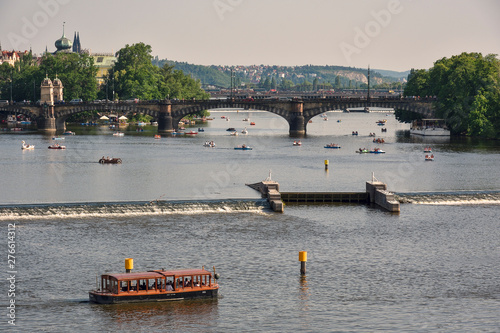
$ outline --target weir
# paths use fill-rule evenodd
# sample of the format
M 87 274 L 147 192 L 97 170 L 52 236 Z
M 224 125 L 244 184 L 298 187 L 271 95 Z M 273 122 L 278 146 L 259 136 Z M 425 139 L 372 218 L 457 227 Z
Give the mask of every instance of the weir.
M 284 203 L 347 203 L 370 204 L 374 204 L 390 212 L 400 212 L 400 204 L 395 198 L 393 193 L 387 191 L 387 184 L 379 181 L 372 175 L 372 180 L 366 183 L 366 192 L 279 192 L 279 183 L 275 181 L 271 180 L 271 173 L 268 178 L 262 182 L 246 185 L 262 193 L 262 198 L 266 198 L 274 212 L 284 212 Z

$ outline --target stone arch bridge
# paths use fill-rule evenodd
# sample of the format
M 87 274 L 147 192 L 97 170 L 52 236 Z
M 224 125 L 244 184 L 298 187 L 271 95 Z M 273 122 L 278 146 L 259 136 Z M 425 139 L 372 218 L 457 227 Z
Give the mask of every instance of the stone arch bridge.
M 124 103 L 86 103 L 78 104 L 32 106 L 26 105 L 0 106 L 0 112 L 22 114 L 36 120 L 38 129 L 42 131 L 65 130 L 65 120 L 71 115 L 87 111 L 113 112 L 125 114 L 132 113 L 139 113 L 151 116 L 158 120 L 158 133 L 168 133 L 177 129 L 177 125 L 183 117 L 204 110 L 230 108 L 251 109 L 271 112 L 286 119 L 289 124 L 289 132 L 291 136 L 300 136 L 306 134 L 308 121 L 315 116 L 331 110 L 343 110 L 362 107 L 366 108 L 373 107 L 390 108 L 415 112 L 428 117 L 434 117 L 433 100 L 391 99 L 340 98 L 336 99 L 296 100 L 259 100 L 249 101 L 227 100 L 217 101 L 211 100 L 189 101 L 171 101 L 167 100 L 156 102 Z

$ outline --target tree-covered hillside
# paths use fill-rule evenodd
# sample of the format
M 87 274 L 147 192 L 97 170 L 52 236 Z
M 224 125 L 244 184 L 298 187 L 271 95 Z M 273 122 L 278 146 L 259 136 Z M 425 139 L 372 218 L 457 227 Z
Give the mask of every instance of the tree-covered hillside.
M 208 66 L 189 64 L 185 62 L 178 62 L 165 59 L 161 60 L 156 58 L 153 63 L 160 67 L 166 63 L 200 81 L 205 86 L 212 86 L 228 88 L 231 84 L 231 75 L 233 75 L 233 87 L 253 87 L 286 90 L 309 90 L 306 88 L 329 89 L 348 89 L 365 88 L 367 83 L 367 69 L 350 67 L 306 65 L 302 66 L 275 66 L 263 65 L 241 66 Z M 371 71 L 371 83 L 372 87 L 392 89 L 401 89 L 403 81 L 393 76 L 384 76 L 376 71 Z M 396 76 L 395 72 L 387 71 Z

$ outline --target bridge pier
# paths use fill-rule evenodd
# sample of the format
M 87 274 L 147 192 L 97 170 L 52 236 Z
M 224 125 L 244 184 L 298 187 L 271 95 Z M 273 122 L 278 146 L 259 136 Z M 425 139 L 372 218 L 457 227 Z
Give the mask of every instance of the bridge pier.
M 57 128 L 56 123 L 56 119 L 54 115 L 54 107 L 55 106 L 46 104 L 42 106 L 41 116 L 37 119 L 37 126 L 39 131 L 50 132 L 55 132 Z
M 171 109 L 172 106 L 170 101 L 168 101 L 160 103 L 160 108 L 158 120 L 158 133 L 170 133 L 174 131 L 173 124 L 173 120 L 172 116 Z
M 303 101 L 291 101 L 291 109 L 292 113 L 289 121 L 289 135 L 293 137 L 303 137 L 306 133 L 306 124 L 305 119 L 303 115 Z
M 38 131 L 51 132 L 55 132 L 56 130 L 56 119 L 54 118 L 46 118 L 42 117 L 37 120 L 37 125 Z

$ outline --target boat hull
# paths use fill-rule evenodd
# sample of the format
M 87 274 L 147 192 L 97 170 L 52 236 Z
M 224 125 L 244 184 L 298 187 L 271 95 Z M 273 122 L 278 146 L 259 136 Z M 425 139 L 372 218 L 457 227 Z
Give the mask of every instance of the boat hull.
M 427 129 L 410 129 L 410 134 L 416 135 L 427 136 L 450 136 L 450 131 L 442 128 L 431 128 Z
M 212 289 L 208 290 L 185 291 L 179 292 L 174 291 L 158 293 L 138 293 L 135 295 L 127 294 L 121 295 L 107 294 L 91 291 L 89 293 L 89 298 L 90 302 L 101 304 L 133 303 L 140 302 L 153 302 L 176 301 L 187 299 L 210 298 L 216 298 L 218 295 L 218 289 Z

